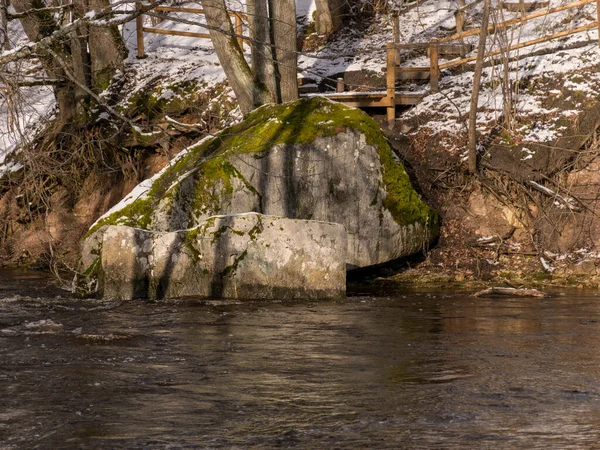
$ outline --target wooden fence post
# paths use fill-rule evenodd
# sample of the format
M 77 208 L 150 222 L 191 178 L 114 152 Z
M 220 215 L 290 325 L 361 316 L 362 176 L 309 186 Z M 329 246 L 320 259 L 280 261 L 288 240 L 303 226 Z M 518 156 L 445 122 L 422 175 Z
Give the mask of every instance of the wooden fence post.
M 457 10 L 455 13 L 456 33 L 462 33 L 464 30 L 465 17 L 464 16 L 465 13 L 463 11 Z
M 465 0 L 459 0 L 459 7 L 457 11 L 455 11 L 455 13 L 456 33 L 460 33 L 464 31 L 465 17 L 465 9 L 464 11 L 465 4 Z
M 137 58 L 142 59 L 146 57 L 145 53 L 144 44 L 143 20 L 143 14 L 138 14 L 136 18 L 136 25 L 137 47 Z M 142 4 L 140 2 L 136 2 L 136 9 L 138 13 L 141 8 Z
M 340 93 L 343 92 L 344 92 L 345 88 L 344 78 L 337 78 L 337 83 L 336 92 Z
M 393 21 L 393 29 L 394 43 L 399 45 L 400 41 L 400 35 L 399 16 L 398 12 L 395 12 L 392 19 Z M 396 50 L 396 64 L 399 65 L 400 63 L 400 50 L 398 47 Z
M 600 0 L 598 0 L 596 1 L 597 7 L 597 13 L 598 31 L 598 42 L 600 47 Z
M 387 72 L 386 76 L 387 96 L 387 119 L 389 128 L 393 128 L 395 123 L 396 107 L 395 101 L 396 89 L 395 85 L 396 83 L 396 54 L 397 46 L 393 43 L 387 43 Z
M 432 40 L 430 44 L 430 86 L 432 92 L 439 92 L 439 79 L 440 75 L 439 60 L 439 44 L 437 40 Z
M 234 17 L 235 19 L 235 33 L 237 37 L 238 43 L 242 51 L 243 51 L 244 45 L 244 41 L 242 37 L 241 37 L 243 33 L 243 24 L 242 19 L 239 14 L 236 13 Z

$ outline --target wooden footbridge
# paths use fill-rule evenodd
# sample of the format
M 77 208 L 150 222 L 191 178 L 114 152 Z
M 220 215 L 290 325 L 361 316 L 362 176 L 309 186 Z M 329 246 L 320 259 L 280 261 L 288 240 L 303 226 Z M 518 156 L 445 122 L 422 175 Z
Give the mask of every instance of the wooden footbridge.
M 473 50 L 473 46 L 463 42 L 464 38 L 481 34 L 481 28 L 464 30 L 468 11 L 484 0 L 475 0 L 467 5 L 464 0 L 459 0 L 459 8 L 455 11 L 456 25 L 456 33 L 443 38 L 425 43 L 401 43 L 399 37 L 399 19 L 396 15 L 394 22 L 394 41 L 386 44 L 386 90 L 364 92 L 346 91 L 342 78 L 338 80 L 336 92 L 310 93 L 300 94 L 304 96 L 323 96 L 348 105 L 361 108 L 378 107 L 387 109 L 387 120 L 392 125 L 396 116 L 396 107 L 400 105 L 416 105 L 429 93 L 439 91 L 440 71 L 464 66 L 477 60 L 476 56 L 465 56 Z M 597 7 L 597 20 L 576 28 L 566 30 L 553 34 L 491 50 L 484 55 L 485 59 L 513 51 L 597 28 L 599 33 L 600 46 L 600 0 L 579 0 L 549 9 L 549 1 L 521 1 L 517 3 L 501 3 L 504 8 L 513 12 L 521 12 L 519 17 L 490 25 L 487 31 L 491 34 L 508 29 L 514 25 L 523 24 L 534 19 L 594 3 Z M 145 27 L 141 14 L 137 19 L 138 57 L 144 57 L 144 33 L 153 33 L 203 38 L 210 38 L 208 34 L 196 33 Z M 429 65 L 421 67 L 402 66 L 400 51 L 405 49 L 424 51 L 429 55 Z M 429 79 L 429 87 L 419 91 L 397 91 L 397 81 L 408 79 Z M 248 18 L 242 12 L 230 12 L 230 16 L 234 18 L 236 36 L 242 46 L 245 41 L 243 34 L 243 21 Z M 172 12 L 204 14 L 201 9 L 159 6 L 153 9 L 164 13 Z M 440 61 L 440 55 L 458 57 L 451 60 Z

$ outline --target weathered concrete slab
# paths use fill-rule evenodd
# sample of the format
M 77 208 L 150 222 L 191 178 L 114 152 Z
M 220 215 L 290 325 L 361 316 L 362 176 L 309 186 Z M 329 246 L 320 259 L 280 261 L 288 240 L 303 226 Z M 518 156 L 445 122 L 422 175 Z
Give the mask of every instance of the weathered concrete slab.
M 121 226 L 109 226 L 104 232 L 102 251 L 101 290 L 105 298 L 118 299 L 147 298 L 156 299 L 186 297 L 244 299 L 319 299 L 344 297 L 346 285 L 346 232 L 344 226 L 332 223 L 282 218 L 254 213 L 211 217 L 194 229 L 166 233 L 152 232 Z

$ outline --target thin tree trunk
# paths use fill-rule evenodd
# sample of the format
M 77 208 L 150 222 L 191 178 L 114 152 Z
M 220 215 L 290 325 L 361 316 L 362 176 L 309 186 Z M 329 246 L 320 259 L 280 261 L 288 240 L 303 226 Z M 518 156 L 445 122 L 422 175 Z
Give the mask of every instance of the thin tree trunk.
M 322 35 L 329 35 L 339 30 L 343 24 L 343 14 L 345 11 L 343 0 L 315 0 L 316 11 L 315 24 L 317 34 Z
M 88 41 L 89 27 L 85 26 L 79 26 L 71 35 L 71 61 L 72 71 L 79 83 L 88 87 L 91 85 L 90 62 L 88 50 Z M 69 23 L 73 19 L 83 17 L 87 11 L 87 6 L 81 0 L 73 3 L 72 15 L 67 15 L 72 19 L 66 21 Z M 74 90 L 76 101 L 80 104 L 88 99 L 87 92 L 75 86 Z
M 482 22 L 479 42 L 477 56 L 474 73 L 473 88 L 472 96 L 470 106 L 468 136 L 468 164 L 469 172 L 473 174 L 477 173 L 477 150 L 476 127 L 478 103 L 482 72 L 484 60 L 490 9 L 490 0 L 485 0 L 484 5 Z
M 89 33 L 88 44 L 90 59 L 91 86 L 97 91 L 101 91 L 107 88 L 116 70 L 123 69 L 123 61 L 127 55 L 126 46 L 116 26 L 107 26 L 105 27 L 89 27 Z M 93 11 L 99 12 L 110 6 L 109 0 L 82 0 L 88 4 L 88 12 Z
M 10 50 L 10 43 L 8 35 L 8 15 L 7 17 L 8 0 L 0 0 L 0 50 Z
M 244 57 L 237 40 L 234 36 L 234 31 L 226 7 L 224 0 L 202 0 L 202 4 L 214 48 L 229 82 L 237 98 L 241 111 L 246 114 L 261 105 L 272 101 L 272 97 L 266 87 L 257 81 Z
M 55 94 L 59 108 L 58 122 L 63 125 L 86 118 L 82 115 L 85 111 L 84 103 L 89 97 L 88 89 L 93 85 L 99 90 L 106 88 L 115 70 L 121 67 L 125 56 L 124 45 L 116 27 L 103 28 L 80 26 L 68 35 L 69 38 L 61 40 L 52 45 L 51 51 L 43 52 L 42 63 L 49 77 L 66 80 L 64 84 L 55 88 Z M 33 42 L 37 42 L 59 30 L 63 24 L 58 23 L 51 12 L 39 10 L 47 6 L 43 0 L 10 0 L 17 13 L 32 11 L 28 15 L 19 19 L 28 38 Z M 75 17 L 82 17 L 91 10 L 99 11 L 109 6 L 108 0 L 76 0 L 73 5 L 73 13 Z M 64 61 L 68 62 L 67 68 L 71 76 L 67 78 L 64 66 Z M 61 60 L 60 64 L 56 59 L 56 54 Z
M 46 11 L 34 12 L 20 19 L 24 31 L 30 41 L 36 42 L 45 37 L 50 35 L 55 31 L 59 29 L 59 25 L 55 20 L 52 14 Z M 75 116 L 77 111 L 77 102 L 74 88 L 68 86 L 56 87 L 54 91 L 58 106 L 58 114 L 57 121 L 63 125 L 70 123 Z M 65 73 L 52 56 L 47 54 L 40 59 L 47 74 L 50 78 L 65 79 Z M 11 4 L 18 13 L 47 7 L 46 4 L 40 0 L 11 0 Z M 62 54 L 70 55 L 71 51 L 70 47 L 66 44 L 57 44 L 54 50 Z
M 273 48 L 271 39 L 269 13 L 267 0 L 247 0 L 247 10 L 250 36 L 252 39 L 252 64 L 254 73 L 258 81 L 263 83 L 271 93 L 275 94 L 277 91 L 277 83 L 275 77 L 275 70 L 273 58 Z
M 297 68 L 297 45 L 296 22 L 296 13 L 295 0 L 276 0 L 272 2 L 273 7 L 272 16 L 273 33 L 276 52 L 276 69 L 279 76 L 279 89 L 281 102 L 288 102 L 298 99 Z

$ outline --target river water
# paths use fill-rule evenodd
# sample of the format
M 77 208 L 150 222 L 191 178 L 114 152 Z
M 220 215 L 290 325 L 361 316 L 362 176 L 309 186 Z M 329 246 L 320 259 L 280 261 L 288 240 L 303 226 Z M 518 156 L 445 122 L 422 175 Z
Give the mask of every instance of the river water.
M 127 302 L 121 303 L 76 300 L 49 285 L 45 275 L 1 271 L 0 276 L 0 449 L 259 448 L 317 448 L 467 449 L 600 448 L 600 298 L 590 293 L 557 294 L 545 299 L 482 299 L 455 292 L 359 292 L 341 302 L 255 302 L 231 303 L 212 301 Z

